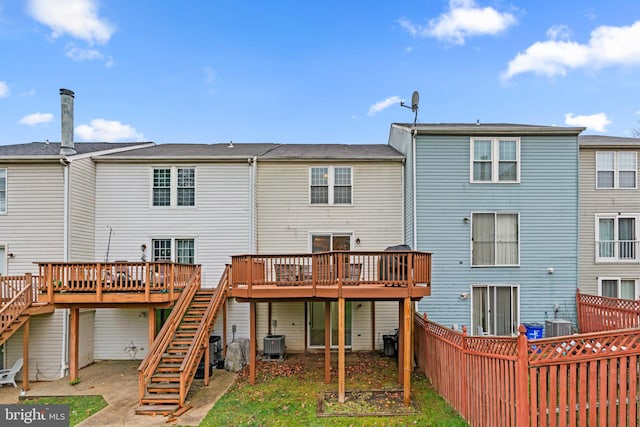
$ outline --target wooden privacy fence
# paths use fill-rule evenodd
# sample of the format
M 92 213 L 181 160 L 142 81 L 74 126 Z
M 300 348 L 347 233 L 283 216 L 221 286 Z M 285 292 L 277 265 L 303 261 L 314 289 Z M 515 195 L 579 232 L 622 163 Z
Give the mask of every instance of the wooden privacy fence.
M 518 337 L 477 337 L 454 331 L 417 315 L 415 319 L 414 346 L 418 367 L 430 380 L 437 391 L 473 426 L 636 426 L 640 424 L 640 329 L 620 330 L 540 339 L 528 341 L 524 327 L 520 325 Z
M 578 288 L 576 295 L 576 304 L 579 327 L 581 332 L 596 332 L 616 329 L 635 328 L 640 328 L 640 301 L 611 298 L 580 293 Z

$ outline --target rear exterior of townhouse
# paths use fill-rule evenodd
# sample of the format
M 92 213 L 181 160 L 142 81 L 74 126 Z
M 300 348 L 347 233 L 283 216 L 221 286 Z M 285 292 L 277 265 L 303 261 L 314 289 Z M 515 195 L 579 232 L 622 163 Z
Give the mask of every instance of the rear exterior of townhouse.
M 310 145 L 289 144 L 280 146 L 260 157 L 257 163 L 257 254 L 304 254 L 331 251 L 380 251 L 389 246 L 402 243 L 402 179 L 403 155 L 388 145 Z M 294 302 L 262 302 L 257 304 L 257 330 L 258 348 L 262 349 L 264 336 L 272 334 L 285 335 L 287 351 L 313 351 L 325 348 L 324 301 L 300 299 Z M 398 301 L 346 301 L 346 346 L 354 351 L 381 349 L 383 345 L 383 334 L 391 334 L 398 325 Z M 331 348 L 337 347 L 337 302 L 333 300 L 331 310 Z
M 640 218 L 639 191 L 637 181 L 637 160 L 640 149 L 640 139 L 630 138 L 585 135 L 580 137 L 580 273 L 579 288 L 582 293 L 618 298 L 631 299 L 640 299 L 640 273 L 638 265 L 640 263 L 638 222 Z
M 389 144 L 405 154 L 404 197 L 405 241 L 417 250 L 433 251 L 432 295 L 418 303 L 418 311 L 428 313 L 429 318 L 450 327 L 467 327 L 470 334 L 509 335 L 516 334 L 519 323 L 541 323 L 556 316 L 574 321 L 576 288 L 578 281 L 578 136 L 583 128 L 501 124 L 393 124 L 390 131 Z
M 61 154 L 61 143 L 35 143 L 0 146 L 0 254 L 0 275 L 38 274 L 37 261 L 66 261 L 83 260 L 93 256 L 94 232 L 95 168 L 90 156 L 97 153 L 107 153 L 140 148 L 148 143 L 81 143 L 74 146 L 75 153 Z M 68 365 L 68 314 L 66 310 L 59 310 L 32 317 L 29 338 L 30 347 L 29 370 L 31 380 L 53 380 L 65 376 Z M 93 312 L 85 309 L 81 314 L 82 335 L 87 338 L 81 342 L 81 366 L 87 365 L 93 361 Z M 2 345 L 3 352 L 1 362 L 5 366 L 9 366 L 22 355 L 22 328 Z

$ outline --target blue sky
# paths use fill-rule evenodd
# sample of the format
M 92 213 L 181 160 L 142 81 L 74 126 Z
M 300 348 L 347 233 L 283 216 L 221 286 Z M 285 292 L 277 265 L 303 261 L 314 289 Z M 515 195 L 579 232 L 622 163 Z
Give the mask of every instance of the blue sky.
M 283 143 L 386 143 L 391 122 L 413 122 L 413 112 L 400 106 L 400 101 L 409 102 L 414 89 L 420 93 L 419 123 L 458 123 L 490 122 L 589 127 L 585 133 L 630 136 L 640 127 L 640 0 L 493 1 L 489 0 L 309 1 L 30 0 L 0 0 L 0 145 L 60 139 L 59 87 L 75 91 L 75 141 L 154 141 L 158 143 L 276 142 Z

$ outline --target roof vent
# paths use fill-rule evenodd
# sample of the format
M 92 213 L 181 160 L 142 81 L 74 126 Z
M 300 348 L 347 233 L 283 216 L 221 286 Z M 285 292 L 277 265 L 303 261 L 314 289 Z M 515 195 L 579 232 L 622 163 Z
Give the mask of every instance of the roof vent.
M 234 148 L 233 141 L 230 141 L 228 146 L 226 147 L 229 148 Z

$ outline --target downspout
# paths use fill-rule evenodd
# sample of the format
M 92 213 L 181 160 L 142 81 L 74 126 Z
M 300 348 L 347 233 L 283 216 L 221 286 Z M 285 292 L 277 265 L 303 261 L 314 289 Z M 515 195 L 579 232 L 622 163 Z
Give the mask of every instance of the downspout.
M 61 158 L 60 163 L 63 167 L 63 244 L 63 262 L 68 262 L 69 254 L 69 239 L 68 237 L 69 229 L 69 161 L 65 158 Z M 68 366 L 68 353 L 69 335 L 68 330 L 70 309 L 62 309 L 62 337 L 60 378 L 63 378 L 66 374 Z
M 417 220 L 418 222 L 417 213 L 417 195 L 416 166 L 417 163 L 416 158 L 416 139 L 417 131 L 414 126 L 412 130 L 412 179 L 413 183 L 412 187 L 413 195 L 412 194 L 413 200 L 413 249 L 418 251 L 417 228 Z

